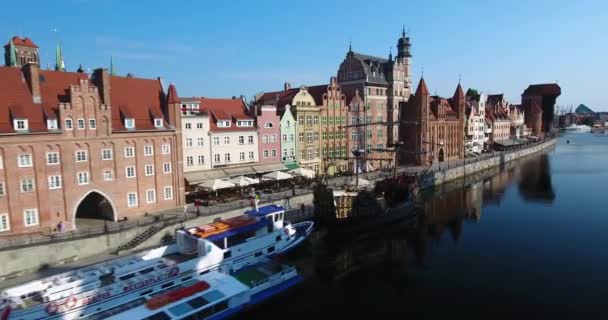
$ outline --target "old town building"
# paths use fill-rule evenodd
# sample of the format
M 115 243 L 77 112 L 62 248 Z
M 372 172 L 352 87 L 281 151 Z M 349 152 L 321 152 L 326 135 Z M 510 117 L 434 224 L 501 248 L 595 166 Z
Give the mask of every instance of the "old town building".
M 274 105 L 263 105 L 255 108 L 256 118 L 258 129 L 259 159 L 259 164 L 266 164 L 281 163 L 281 143 L 280 118 Z
M 285 105 L 281 110 L 277 110 L 277 114 L 281 117 L 280 125 L 281 141 L 281 159 L 286 168 L 290 170 L 298 168 L 296 152 L 297 148 L 296 143 L 296 121 L 291 112 L 291 108 L 289 105 Z
M 379 124 L 371 128 L 372 139 L 376 140 L 381 144 L 390 146 L 398 137 L 399 106 L 404 102 L 408 101 L 411 93 L 412 84 L 411 79 L 411 70 L 412 56 L 410 50 L 411 45 L 409 37 L 403 32 L 397 43 L 397 55 L 394 59 L 390 53 L 388 59 L 357 53 L 350 48 L 338 70 L 337 79 L 349 101 L 357 89 L 362 95 L 367 116 L 363 120 L 367 123 Z M 381 131 L 374 128 L 382 129 Z
M 283 113 L 286 108 L 289 108 L 296 122 L 295 130 L 296 134 L 296 155 L 299 167 L 305 168 L 316 172 L 316 174 L 322 174 L 322 161 L 320 151 L 320 108 L 306 86 L 302 86 L 299 88 L 291 88 L 287 82 L 283 91 L 263 93 L 256 98 L 255 105 L 275 105 L 279 113 Z
M 448 99 L 436 96 L 431 96 L 423 78 L 421 78 L 415 94 L 406 104 L 403 109 L 400 129 L 401 139 L 404 143 L 401 149 L 401 158 L 407 163 L 413 163 L 419 165 L 427 165 L 431 163 L 447 161 L 464 157 L 465 95 L 459 82 L 453 97 Z
M 466 123 L 465 145 L 467 154 L 474 153 L 480 153 L 484 150 L 485 134 L 485 114 L 487 95 L 482 93 L 478 95 L 466 95 Z
M 29 63 L 21 67 L 0 67 L 0 81 L 4 87 L 0 91 L 0 233 L 13 233 L 52 232 L 60 222 L 67 223 L 68 228 L 78 228 L 78 218 L 84 218 L 116 221 L 183 205 L 184 197 L 181 140 L 181 117 L 175 87 L 171 84 L 166 95 L 160 80 L 113 76 L 104 69 L 98 69 L 92 74 L 41 70 L 36 63 Z
M 39 47 L 30 39 L 26 37 L 22 38 L 18 36 L 13 36 L 9 41 L 4 47 L 5 49 L 5 65 L 11 67 L 21 67 L 29 63 L 35 64 L 40 68 L 40 62 Z
M 494 142 L 498 142 L 510 139 L 511 133 L 511 122 L 505 110 L 492 107 L 486 107 L 486 122 L 489 126 L 490 133 L 487 137 L 488 139 L 486 142 L 490 144 Z
M 211 142 L 209 138 L 210 124 L 209 113 L 201 110 L 201 103 L 200 98 L 180 98 L 182 121 L 182 142 L 184 166 L 184 173 L 194 172 L 211 169 L 211 150 L 210 146 Z
M 349 162 L 347 158 L 352 156 L 348 148 L 347 132 L 348 110 L 345 95 L 341 92 L 341 88 L 338 84 L 336 78 L 332 77 L 329 84 L 310 87 L 307 89 L 315 99 L 316 103 L 320 106 L 321 120 L 321 139 L 320 143 L 323 162 L 323 173 L 331 176 L 338 172 L 347 172 L 349 169 Z
M 523 92 L 521 101 L 525 114 L 525 123 L 527 127 L 531 129 L 533 135 L 537 137 L 542 137 L 546 133 L 552 131 L 554 124 L 554 109 L 557 98 L 561 93 L 561 87 L 557 84 L 554 83 L 550 84 L 539 84 L 531 85 Z

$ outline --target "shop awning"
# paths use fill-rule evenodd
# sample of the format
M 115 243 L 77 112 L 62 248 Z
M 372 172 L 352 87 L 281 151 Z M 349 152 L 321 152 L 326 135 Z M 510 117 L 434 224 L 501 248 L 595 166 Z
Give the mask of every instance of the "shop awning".
M 276 163 L 274 164 L 264 164 L 253 166 L 252 166 L 254 170 L 258 173 L 263 173 L 275 171 L 280 171 L 287 170 L 287 168 L 284 164 L 280 163 Z
M 233 177 L 245 175 L 254 174 L 257 172 L 250 166 L 243 166 L 241 167 L 233 167 L 225 168 L 222 170 L 231 177 Z
M 191 172 L 184 172 L 184 176 L 186 180 L 189 184 L 199 184 L 199 183 L 211 180 L 229 178 L 229 176 L 223 171 L 225 170 L 218 169 L 214 170 L 210 170 Z
M 289 163 L 285 164 L 285 165 L 288 171 L 289 170 L 293 170 L 299 168 L 299 165 L 296 163 Z

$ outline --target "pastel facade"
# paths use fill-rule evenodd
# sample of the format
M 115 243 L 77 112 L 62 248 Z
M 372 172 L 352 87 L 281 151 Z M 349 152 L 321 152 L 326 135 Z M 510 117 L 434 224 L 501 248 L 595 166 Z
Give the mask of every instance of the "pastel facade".
M 466 153 L 479 153 L 484 150 L 485 136 L 485 112 L 487 95 L 483 94 L 473 97 L 467 96 L 466 120 L 465 129 L 466 127 L 465 141 Z
M 39 70 L 37 63 L 28 63 L 21 68 L 11 67 L 0 68 L 0 81 L 3 85 L 0 95 L 0 227 L 0 234 L 53 232 L 59 222 L 67 223 L 67 228 L 78 228 L 77 218 L 90 218 L 117 221 L 184 205 L 184 190 L 182 166 L 181 119 L 175 88 L 172 84 L 166 94 L 159 79 L 144 79 L 113 76 L 103 69 L 96 70 L 92 76 L 82 73 L 62 72 Z
M 182 144 L 183 151 L 184 169 L 185 173 L 211 169 L 212 160 L 211 153 L 211 140 L 209 135 L 210 127 L 210 123 L 209 114 L 201 110 L 201 103 L 199 98 L 180 98 L 182 121 L 182 135 L 183 139 Z
M 280 125 L 281 123 L 280 118 L 277 114 L 276 107 L 271 105 L 264 105 L 256 108 L 256 111 L 258 130 L 259 160 L 260 164 L 264 164 L 281 163 L 281 130 Z
M 297 153 L 296 136 L 296 122 L 291 112 L 291 107 L 287 104 L 283 109 L 281 117 L 280 125 L 281 141 L 281 150 L 282 161 L 288 169 L 295 169 L 298 165 Z M 277 111 L 278 115 L 281 112 Z

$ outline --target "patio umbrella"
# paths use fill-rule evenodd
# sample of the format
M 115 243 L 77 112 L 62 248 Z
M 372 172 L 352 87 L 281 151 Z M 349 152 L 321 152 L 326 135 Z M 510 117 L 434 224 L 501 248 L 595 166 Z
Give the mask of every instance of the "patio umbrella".
M 369 181 L 361 178 L 359 178 L 358 185 L 359 188 L 362 188 L 367 186 L 371 183 Z M 356 186 L 356 179 L 351 179 L 353 180 L 348 181 L 347 185 L 352 186 Z
M 270 173 L 269 173 L 262 176 L 262 180 L 269 180 L 276 181 L 290 179 L 292 178 L 292 175 L 289 174 L 281 171 L 275 171 Z
M 299 168 L 288 171 L 288 172 L 294 175 L 300 176 L 313 179 L 315 175 L 315 172 L 311 170 L 303 168 Z
M 243 176 L 239 176 L 228 180 L 227 181 L 236 185 L 236 186 L 243 187 L 259 183 L 259 180 Z

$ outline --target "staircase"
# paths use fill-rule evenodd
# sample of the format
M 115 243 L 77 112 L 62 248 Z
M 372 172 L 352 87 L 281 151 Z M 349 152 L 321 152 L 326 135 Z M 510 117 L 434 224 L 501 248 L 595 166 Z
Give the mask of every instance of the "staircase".
M 143 232 L 137 235 L 132 239 L 116 248 L 114 254 L 118 254 L 123 251 L 131 249 L 148 239 L 161 230 L 165 227 L 165 223 L 160 223 L 152 225 Z

